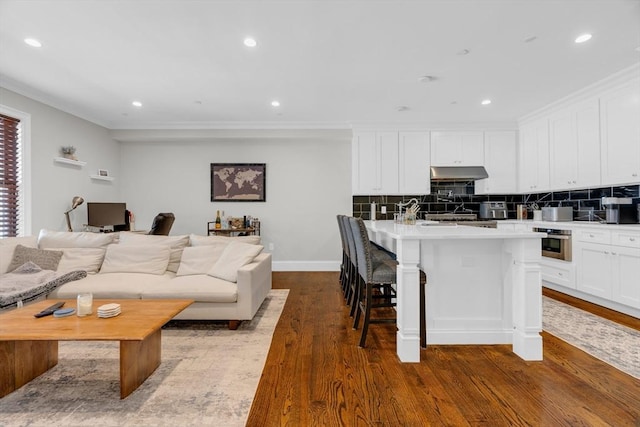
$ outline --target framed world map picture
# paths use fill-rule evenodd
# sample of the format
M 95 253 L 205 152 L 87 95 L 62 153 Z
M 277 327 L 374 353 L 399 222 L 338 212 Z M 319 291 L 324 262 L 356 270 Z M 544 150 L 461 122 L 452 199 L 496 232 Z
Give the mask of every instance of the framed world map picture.
M 266 164 L 262 163 L 211 163 L 211 202 L 232 201 L 245 201 L 262 202 L 266 201 L 265 192 L 265 184 Z

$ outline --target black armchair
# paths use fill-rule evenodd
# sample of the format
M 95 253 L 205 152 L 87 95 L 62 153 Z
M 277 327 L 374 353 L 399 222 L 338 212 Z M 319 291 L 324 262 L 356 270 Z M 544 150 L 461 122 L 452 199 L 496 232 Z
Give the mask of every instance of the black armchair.
M 151 235 L 169 235 L 170 230 L 175 220 L 175 217 L 173 213 L 159 213 L 154 219 L 152 224 L 151 229 L 148 234 Z

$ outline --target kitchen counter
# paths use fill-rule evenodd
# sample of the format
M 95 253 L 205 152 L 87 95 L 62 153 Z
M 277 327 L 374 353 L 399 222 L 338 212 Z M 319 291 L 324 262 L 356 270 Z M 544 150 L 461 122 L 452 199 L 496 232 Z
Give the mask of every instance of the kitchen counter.
M 499 220 L 497 224 L 524 224 L 529 225 L 532 227 L 551 228 L 562 229 L 585 228 L 592 228 L 605 229 L 617 231 L 640 231 L 640 224 L 605 224 L 596 222 L 582 221 L 564 221 L 558 222 L 526 220 Z
M 423 270 L 427 277 L 426 292 L 427 344 L 464 344 L 468 345 L 511 344 L 515 353 L 525 360 L 542 360 L 542 324 L 540 250 L 540 239 L 547 234 L 524 231 L 508 231 L 459 225 L 412 225 L 396 224 L 392 221 L 365 221 L 371 240 L 395 253 L 398 259 L 397 280 L 397 353 L 402 362 L 420 362 L 419 317 L 419 270 Z

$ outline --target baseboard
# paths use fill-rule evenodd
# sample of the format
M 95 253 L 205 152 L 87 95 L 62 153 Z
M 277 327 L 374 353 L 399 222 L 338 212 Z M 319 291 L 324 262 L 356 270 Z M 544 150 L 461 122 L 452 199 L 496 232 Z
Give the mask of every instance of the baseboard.
M 340 263 L 337 261 L 272 261 L 272 271 L 340 271 Z

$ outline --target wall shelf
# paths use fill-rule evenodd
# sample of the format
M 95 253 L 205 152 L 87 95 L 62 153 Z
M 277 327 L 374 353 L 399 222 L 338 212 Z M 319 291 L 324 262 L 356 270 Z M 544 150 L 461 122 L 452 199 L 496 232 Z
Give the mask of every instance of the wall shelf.
M 58 163 L 60 163 L 77 166 L 81 167 L 87 164 L 85 163 L 87 162 L 60 157 L 54 157 L 54 161 Z
M 114 177 L 104 176 L 94 175 L 90 175 L 90 177 L 91 179 L 107 181 L 113 181 L 114 179 Z

